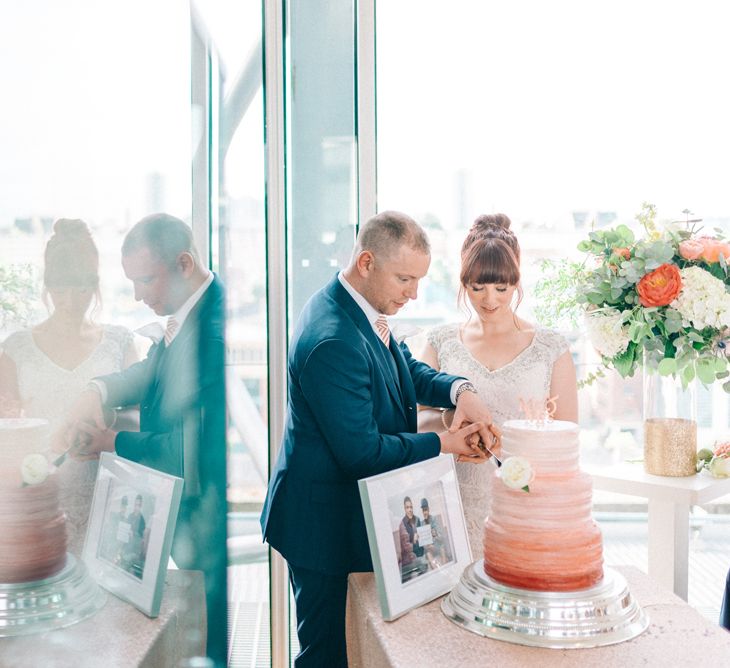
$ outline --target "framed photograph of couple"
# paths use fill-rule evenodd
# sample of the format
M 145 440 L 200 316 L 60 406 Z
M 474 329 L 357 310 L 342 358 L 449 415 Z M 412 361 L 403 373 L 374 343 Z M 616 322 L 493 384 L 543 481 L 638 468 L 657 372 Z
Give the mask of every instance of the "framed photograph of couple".
M 441 456 L 389 472 L 360 480 L 359 486 L 378 592 L 383 618 L 388 621 L 395 619 L 406 612 L 450 591 L 472 559 L 469 545 L 453 459 L 451 455 Z
M 156 617 L 159 612 L 170 553 L 182 491 L 183 480 L 122 458 L 110 453 L 101 453 L 99 466 L 83 553 L 83 559 L 92 576 L 102 586 L 117 596 L 131 603 L 150 617 Z

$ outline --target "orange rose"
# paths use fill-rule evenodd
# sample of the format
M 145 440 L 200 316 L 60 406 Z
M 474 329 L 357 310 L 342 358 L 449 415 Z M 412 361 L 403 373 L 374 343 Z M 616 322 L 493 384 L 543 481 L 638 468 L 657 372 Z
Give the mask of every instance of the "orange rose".
M 614 248 L 613 251 L 614 254 L 623 258 L 627 260 L 630 259 L 630 252 L 629 248 L 625 247 L 620 247 L 622 248 Z
M 703 246 L 702 258 L 710 263 L 719 262 L 719 255 L 722 254 L 726 261 L 730 260 L 730 244 L 727 243 L 712 237 L 701 237 L 699 240 Z
M 678 295 L 682 287 L 681 277 L 678 267 L 673 264 L 665 263 L 655 270 L 643 276 L 637 285 L 639 300 L 642 306 L 649 307 L 665 306 L 671 303 Z

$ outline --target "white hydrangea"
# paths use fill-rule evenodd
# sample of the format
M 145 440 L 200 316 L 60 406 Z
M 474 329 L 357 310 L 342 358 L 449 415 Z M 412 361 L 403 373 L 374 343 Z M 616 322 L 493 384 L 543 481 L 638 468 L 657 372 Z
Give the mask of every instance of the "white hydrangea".
M 706 327 L 711 327 L 717 329 L 730 326 L 730 294 L 726 291 L 724 283 L 699 266 L 691 266 L 680 270 L 682 282 L 682 288 L 677 298 L 671 303 L 671 307 L 677 310 L 681 315 L 686 325 L 690 324 L 700 330 Z
M 623 323 L 623 316 L 621 312 L 610 308 L 588 311 L 585 316 L 585 321 L 590 341 L 596 350 L 603 356 L 612 358 L 626 351 L 629 341 L 627 330 Z

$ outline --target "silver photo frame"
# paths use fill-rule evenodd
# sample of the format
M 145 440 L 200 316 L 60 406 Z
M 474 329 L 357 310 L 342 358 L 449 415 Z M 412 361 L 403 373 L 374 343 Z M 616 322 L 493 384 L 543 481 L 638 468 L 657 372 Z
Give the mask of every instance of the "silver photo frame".
M 101 453 L 99 466 L 83 553 L 83 559 L 92 577 L 103 587 L 115 595 L 129 602 L 150 617 L 155 617 L 159 614 L 168 562 L 182 493 L 183 480 L 109 453 Z
M 472 560 L 453 458 L 450 454 L 440 456 L 429 460 L 360 480 L 359 487 L 378 592 L 383 618 L 389 621 L 448 592 L 457 584 L 462 573 Z

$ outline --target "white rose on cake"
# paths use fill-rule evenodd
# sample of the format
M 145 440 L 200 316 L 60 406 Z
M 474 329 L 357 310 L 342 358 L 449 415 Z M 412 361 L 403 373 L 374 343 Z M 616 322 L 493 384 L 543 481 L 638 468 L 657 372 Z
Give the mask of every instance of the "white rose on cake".
M 49 464 L 47 458 L 43 455 L 39 453 L 33 453 L 25 456 L 22 462 L 21 467 L 22 480 L 25 485 L 32 485 L 39 484 L 45 481 L 49 474 Z
M 535 475 L 530 463 L 526 458 L 518 456 L 514 456 L 506 459 L 498 470 L 498 474 L 504 484 L 513 489 L 520 489 L 529 492 L 529 485 L 533 480 Z

